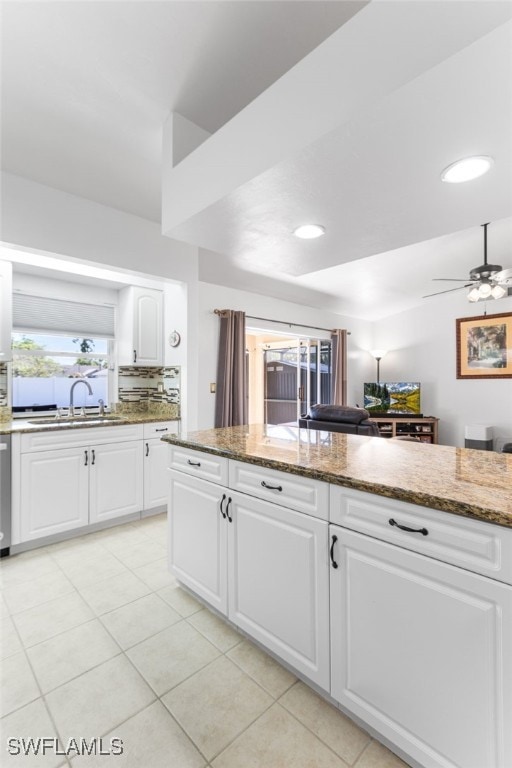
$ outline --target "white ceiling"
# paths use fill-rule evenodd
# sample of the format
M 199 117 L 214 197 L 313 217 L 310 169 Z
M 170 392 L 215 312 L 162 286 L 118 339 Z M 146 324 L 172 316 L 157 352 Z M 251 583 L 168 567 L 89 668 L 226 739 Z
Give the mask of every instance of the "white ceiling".
M 464 277 L 483 260 L 480 224 L 489 220 L 489 260 L 512 267 L 512 22 L 512 4 L 486 0 L 454 3 L 373 1 L 369 4 L 332 1 L 183 2 L 42 2 L 3 2 L 2 63 L 2 167 L 11 172 L 153 220 L 161 220 L 161 125 L 172 110 L 212 133 L 230 129 L 243 150 L 257 154 L 262 148 L 249 145 L 241 129 L 244 113 L 258 116 L 258 103 L 279 97 L 286 106 L 287 84 L 311 73 L 328 47 L 343 46 L 344 65 L 316 80 L 320 97 L 330 86 L 342 119 L 329 123 L 330 106 L 314 113 L 308 142 L 282 153 L 258 173 L 175 225 L 170 235 L 200 246 L 200 278 L 372 320 L 417 305 L 423 295 L 455 285 L 431 282 L 431 277 Z M 452 161 L 468 154 L 491 154 L 496 160 L 493 170 L 482 179 L 463 185 L 442 185 L 439 172 Z M 325 225 L 328 233 L 318 241 L 300 242 L 290 235 L 296 225 L 311 220 Z M 404 22 L 391 31 L 377 19 L 388 12 Z M 261 134 L 269 156 L 273 137 L 262 119 Z M 387 66 L 393 74 L 376 93 L 375 84 Z M 373 61 L 364 85 L 360 59 Z M 419 21 L 423 12 L 430 14 L 433 34 Z M 372 23 L 382 32 L 371 39 L 363 36 Z M 450 293 L 429 301 L 449 301 Z
M 162 125 L 170 111 L 176 111 L 213 133 L 362 7 L 364 2 L 226 2 L 183 0 L 179 2 L 88 1 L 40 2 L 2 2 L 2 165 L 6 171 L 160 222 L 161 150 Z

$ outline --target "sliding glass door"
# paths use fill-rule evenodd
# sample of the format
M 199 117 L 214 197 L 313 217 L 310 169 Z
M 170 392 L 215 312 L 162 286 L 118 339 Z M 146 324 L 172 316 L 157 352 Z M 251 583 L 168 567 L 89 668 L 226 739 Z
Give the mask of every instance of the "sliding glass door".
M 271 424 L 295 424 L 300 415 L 306 413 L 312 404 L 330 402 L 331 382 L 331 342 L 327 340 L 293 339 L 266 345 L 264 352 L 264 414 L 265 422 Z

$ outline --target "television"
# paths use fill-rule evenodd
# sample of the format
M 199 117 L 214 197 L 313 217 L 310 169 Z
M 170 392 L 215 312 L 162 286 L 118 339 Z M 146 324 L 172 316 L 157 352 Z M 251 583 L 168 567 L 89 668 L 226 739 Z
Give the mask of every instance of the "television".
M 364 383 L 364 408 L 375 415 L 379 414 L 399 415 L 404 414 L 421 415 L 420 406 L 420 382 L 372 382 L 370 383 Z

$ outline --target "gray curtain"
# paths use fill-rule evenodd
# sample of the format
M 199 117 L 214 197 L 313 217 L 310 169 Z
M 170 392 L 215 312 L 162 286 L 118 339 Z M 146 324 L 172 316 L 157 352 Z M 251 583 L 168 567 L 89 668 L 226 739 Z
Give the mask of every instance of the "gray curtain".
M 216 311 L 220 318 L 220 329 L 218 359 L 215 417 L 215 427 L 221 427 L 242 425 L 247 423 L 247 385 L 246 364 L 245 313 L 241 311 L 227 310 Z
M 332 350 L 332 384 L 331 403 L 337 405 L 346 405 L 347 397 L 347 331 L 343 329 L 334 329 L 331 334 Z

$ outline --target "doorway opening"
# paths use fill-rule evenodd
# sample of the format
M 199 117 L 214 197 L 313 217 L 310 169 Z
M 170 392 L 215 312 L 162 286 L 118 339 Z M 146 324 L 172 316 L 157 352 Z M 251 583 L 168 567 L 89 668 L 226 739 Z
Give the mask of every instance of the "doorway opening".
M 263 423 L 275 425 L 296 425 L 300 416 L 308 411 L 311 405 L 318 403 L 329 403 L 331 399 L 332 373 L 332 352 L 330 339 L 282 336 L 276 334 L 248 330 L 246 338 L 248 361 L 248 403 L 249 423 Z

